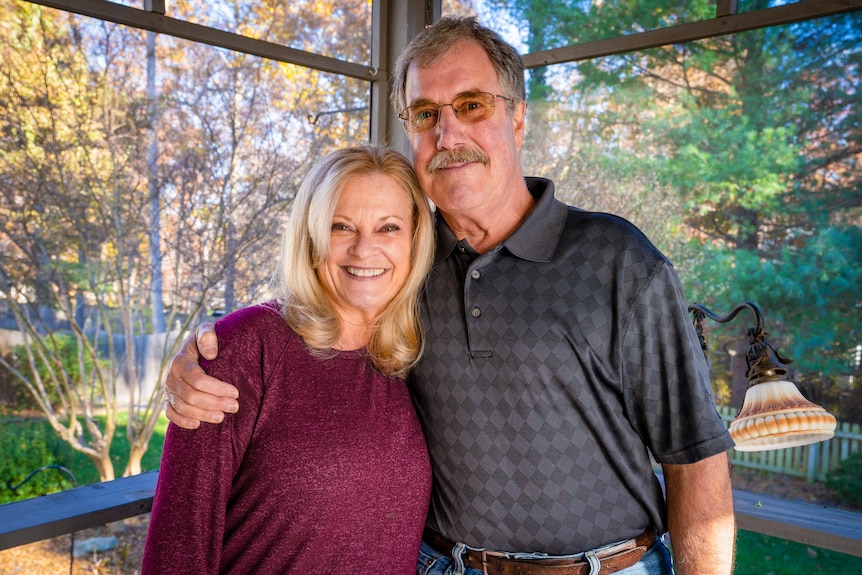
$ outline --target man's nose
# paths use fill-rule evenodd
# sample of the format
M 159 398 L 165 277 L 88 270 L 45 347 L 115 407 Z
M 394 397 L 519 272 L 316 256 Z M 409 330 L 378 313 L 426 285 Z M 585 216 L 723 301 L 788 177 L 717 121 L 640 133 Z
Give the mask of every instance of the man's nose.
M 464 123 L 459 120 L 452 104 L 448 104 L 439 107 L 437 124 L 434 128 L 437 133 L 437 145 L 438 149 L 450 149 L 458 145 L 463 143 L 461 137 Z

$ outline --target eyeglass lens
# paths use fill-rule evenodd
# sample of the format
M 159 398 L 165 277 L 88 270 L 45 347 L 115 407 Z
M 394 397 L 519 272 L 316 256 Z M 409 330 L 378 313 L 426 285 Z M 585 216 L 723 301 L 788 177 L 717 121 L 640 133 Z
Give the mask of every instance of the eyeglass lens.
M 449 104 L 439 105 L 431 102 L 416 104 L 405 109 L 399 116 L 404 120 L 407 131 L 412 132 L 421 132 L 434 127 L 438 121 L 441 108 L 450 105 L 459 120 L 466 123 L 475 123 L 489 118 L 494 114 L 496 95 L 485 92 L 472 92 L 461 95 Z

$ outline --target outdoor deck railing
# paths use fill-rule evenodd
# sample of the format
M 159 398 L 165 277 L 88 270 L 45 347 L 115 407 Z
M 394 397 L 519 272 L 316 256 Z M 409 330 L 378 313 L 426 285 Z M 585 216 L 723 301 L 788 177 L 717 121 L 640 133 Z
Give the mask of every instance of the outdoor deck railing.
M 151 510 L 158 472 L 152 471 L 135 476 L 90 485 L 31 499 L 0 505 L 0 550 L 62 535 L 147 513 Z M 734 507 L 738 528 L 856 556 L 862 557 L 862 513 L 855 513 L 738 490 L 734 490 Z

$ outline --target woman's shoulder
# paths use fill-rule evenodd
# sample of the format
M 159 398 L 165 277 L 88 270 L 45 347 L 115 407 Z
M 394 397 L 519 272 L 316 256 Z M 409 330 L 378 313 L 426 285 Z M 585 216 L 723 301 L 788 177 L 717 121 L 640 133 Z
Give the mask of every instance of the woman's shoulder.
M 280 304 L 274 300 L 252 305 L 235 311 L 221 318 L 216 322 L 215 327 L 220 349 L 225 345 L 235 341 L 240 341 L 246 344 L 256 341 L 262 344 L 271 340 L 284 343 L 287 335 L 288 340 L 295 335 L 283 318 Z
M 270 371 L 282 361 L 293 342 L 300 341 L 284 320 L 277 302 L 271 301 L 246 307 L 224 316 L 215 323 L 215 331 L 218 341 L 218 356 L 212 360 L 200 359 L 200 364 L 208 374 L 230 382 L 238 386 L 243 381 L 259 378 L 266 379 Z
M 226 326 L 243 325 L 250 323 L 267 323 L 276 320 L 281 320 L 282 316 L 280 304 L 276 300 L 272 300 L 255 304 L 233 311 L 217 320 L 216 325 Z

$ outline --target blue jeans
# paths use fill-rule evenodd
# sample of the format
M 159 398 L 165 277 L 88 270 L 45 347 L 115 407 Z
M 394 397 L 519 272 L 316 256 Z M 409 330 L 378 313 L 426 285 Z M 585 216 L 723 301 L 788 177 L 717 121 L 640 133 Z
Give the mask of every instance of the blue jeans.
M 439 553 L 423 541 L 420 548 L 417 566 L 417 575 L 482 575 L 482 571 L 471 568 L 457 565 L 453 558 Z M 655 544 L 644 555 L 637 563 L 626 569 L 619 571 L 614 575 L 669 575 L 673 574 L 670 552 L 661 539 L 657 539 Z

